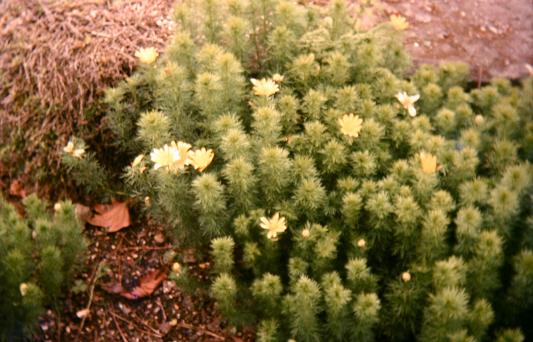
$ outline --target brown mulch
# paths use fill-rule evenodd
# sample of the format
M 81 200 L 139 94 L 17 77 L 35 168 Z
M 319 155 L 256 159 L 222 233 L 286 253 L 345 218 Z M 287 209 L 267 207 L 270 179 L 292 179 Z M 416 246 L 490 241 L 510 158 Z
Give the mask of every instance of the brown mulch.
M 49 309 L 41 320 L 38 329 L 38 341 L 228 341 L 241 342 L 254 340 L 254 332 L 250 329 L 239 330 L 229 324 L 220 316 L 205 289 L 199 290 L 192 294 L 184 292 L 177 287 L 173 281 L 167 279 L 162 281 L 151 295 L 138 299 L 129 299 L 114 292 L 113 288 L 118 286 L 127 290 L 131 290 L 139 286 L 145 276 L 153 272 L 170 273 L 170 262 L 165 262 L 164 255 L 174 250 L 176 258 L 187 270 L 199 280 L 206 282 L 210 274 L 209 261 L 199 259 L 192 250 L 184 250 L 174 249 L 173 245 L 165 238 L 162 227 L 153 222 L 142 219 L 137 221 L 130 227 L 116 233 L 111 234 L 87 224 L 86 234 L 90 242 L 89 255 L 82 274 L 77 278 L 87 285 L 87 289 L 79 294 L 70 293 L 63 303 L 59 313 Z M 88 316 L 84 319 L 77 316 L 77 312 L 86 308 L 90 300 L 91 287 L 94 290 Z M 95 277 L 99 267 L 103 275 L 99 278 Z

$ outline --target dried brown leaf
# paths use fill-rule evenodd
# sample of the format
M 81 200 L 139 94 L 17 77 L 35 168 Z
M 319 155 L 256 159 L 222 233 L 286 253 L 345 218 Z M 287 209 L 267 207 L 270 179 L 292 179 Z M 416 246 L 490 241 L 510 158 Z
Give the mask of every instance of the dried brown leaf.
M 126 202 L 120 202 L 114 201 L 109 205 L 96 205 L 94 209 L 98 213 L 91 218 L 86 221 L 95 226 L 100 227 L 107 228 L 109 233 L 116 232 L 124 228 L 128 227 L 131 223 L 131 221 L 128 207 Z
M 167 276 L 166 273 L 158 270 L 156 270 L 147 274 L 141 278 L 139 285 L 129 292 L 120 294 L 126 298 L 132 299 L 136 299 L 148 296 L 152 294 L 155 290 Z
M 101 287 L 106 291 L 113 294 L 117 294 L 125 298 L 133 300 L 138 299 L 145 297 L 150 296 L 155 290 L 167 277 L 166 273 L 159 270 L 154 270 L 141 278 L 138 286 L 129 291 L 124 289 L 121 283 L 115 283 L 105 284 Z

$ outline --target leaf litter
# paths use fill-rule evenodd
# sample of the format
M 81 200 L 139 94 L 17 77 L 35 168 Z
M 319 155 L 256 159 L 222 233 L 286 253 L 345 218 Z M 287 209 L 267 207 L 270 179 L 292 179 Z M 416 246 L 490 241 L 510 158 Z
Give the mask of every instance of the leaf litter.
M 106 228 L 108 233 L 113 233 L 127 227 L 131 225 L 131 220 L 129 210 L 126 202 L 119 202 L 114 200 L 111 204 L 107 205 L 99 204 L 94 207 L 96 214 L 87 220 L 88 223 L 94 226 Z

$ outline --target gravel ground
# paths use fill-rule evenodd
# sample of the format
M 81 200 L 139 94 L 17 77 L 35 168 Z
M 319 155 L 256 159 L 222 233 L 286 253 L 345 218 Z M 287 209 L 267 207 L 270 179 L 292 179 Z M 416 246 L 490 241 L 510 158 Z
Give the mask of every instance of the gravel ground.
M 381 0 L 378 4 L 378 18 L 398 13 L 406 17 L 411 25 L 406 34 L 406 42 L 416 64 L 425 63 L 436 64 L 443 60 L 468 62 L 471 66 L 472 78 L 485 81 L 498 76 L 515 79 L 528 75 L 525 64 L 533 64 L 533 0 Z

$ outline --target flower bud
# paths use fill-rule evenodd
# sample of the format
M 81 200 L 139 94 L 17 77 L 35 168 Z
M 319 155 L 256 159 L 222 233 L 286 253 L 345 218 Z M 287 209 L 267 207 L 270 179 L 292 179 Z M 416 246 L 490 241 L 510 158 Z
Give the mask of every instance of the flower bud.
M 21 296 L 25 296 L 27 293 L 28 289 L 28 285 L 25 283 L 21 283 L 19 287 L 19 291 L 20 289 Z
M 181 265 L 177 262 L 176 262 L 174 263 L 173 263 L 172 267 L 172 271 L 175 275 L 179 276 L 181 274 L 182 270 L 182 269 Z

